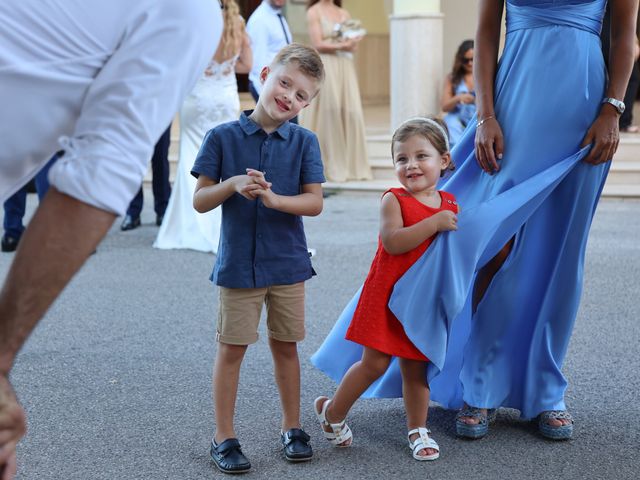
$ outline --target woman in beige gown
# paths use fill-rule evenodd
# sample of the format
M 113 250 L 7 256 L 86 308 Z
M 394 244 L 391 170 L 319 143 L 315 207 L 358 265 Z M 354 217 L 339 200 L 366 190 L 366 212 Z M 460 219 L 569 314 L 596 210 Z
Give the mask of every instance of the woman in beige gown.
M 338 38 L 334 35 L 337 26 L 350 19 L 349 13 L 340 7 L 338 0 L 310 0 L 307 14 L 308 29 L 312 45 L 320 52 L 325 68 L 326 76 L 325 81 L 318 95 L 301 114 L 299 123 L 317 134 L 320 144 L 326 177 L 329 181 L 340 182 L 351 180 L 364 180 L 372 178 L 367 152 L 364 121 L 359 89 L 353 61 L 353 54 L 361 38 L 344 39 Z

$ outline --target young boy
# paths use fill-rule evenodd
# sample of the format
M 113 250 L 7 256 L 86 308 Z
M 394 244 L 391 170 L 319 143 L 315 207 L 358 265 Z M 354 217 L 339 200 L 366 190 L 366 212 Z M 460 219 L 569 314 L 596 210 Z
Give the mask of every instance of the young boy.
M 270 66 L 263 69 L 260 76 L 263 87 L 255 110 L 242 113 L 240 120 L 218 126 L 207 133 L 191 173 L 198 178 L 194 198 L 194 208 L 199 212 L 206 212 L 222 204 L 222 234 L 216 262 L 211 279 L 219 286 L 219 311 L 217 327 L 218 346 L 213 379 L 216 431 L 211 448 L 211 455 L 218 468 L 224 473 L 240 473 L 251 469 L 250 462 L 243 454 L 235 434 L 233 420 L 241 364 L 248 345 L 258 340 L 257 330 L 263 303 L 267 305 L 267 321 L 269 340 L 283 412 L 281 440 L 286 459 L 293 462 L 311 460 L 312 454 L 309 437 L 300 427 L 300 369 L 296 343 L 304 339 L 304 282 L 314 274 L 308 253 L 301 217 L 321 214 L 323 203 L 321 183 L 325 181 L 318 140 L 313 133 L 290 122 L 316 95 L 324 76 L 322 61 L 314 48 L 292 43 L 281 50 Z

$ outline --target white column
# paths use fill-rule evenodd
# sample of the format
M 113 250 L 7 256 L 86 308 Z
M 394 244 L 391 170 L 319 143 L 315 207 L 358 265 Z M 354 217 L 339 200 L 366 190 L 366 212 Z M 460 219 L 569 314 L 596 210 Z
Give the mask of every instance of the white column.
M 443 32 L 444 16 L 440 11 L 440 4 L 436 0 L 417 2 L 409 0 L 394 0 L 394 12 L 390 17 L 390 61 L 391 115 L 390 124 L 392 131 L 403 121 L 410 117 L 437 114 L 440 110 L 440 99 L 443 76 Z

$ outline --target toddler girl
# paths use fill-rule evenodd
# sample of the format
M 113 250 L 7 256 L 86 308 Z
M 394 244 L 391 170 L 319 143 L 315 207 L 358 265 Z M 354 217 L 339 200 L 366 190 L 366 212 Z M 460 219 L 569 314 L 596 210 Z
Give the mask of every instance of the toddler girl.
M 402 394 L 406 410 L 409 446 L 416 461 L 434 460 L 439 457 L 439 446 L 430 436 L 426 425 L 430 392 L 426 372 L 428 359 L 409 339 L 400 323 L 387 306 L 394 284 L 426 250 L 440 231 L 456 230 L 458 207 L 453 196 L 436 188 L 439 179 L 449 170 L 453 169 L 445 123 L 433 118 L 416 118 L 404 122 L 395 132 L 392 139 L 392 153 L 396 176 L 403 188 L 391 188 L 382 197 L 379 241 L 377 251 L 346 334 L 346 339 L 363 346 L 361 359 L 352 364 L 342 379 L 333 398 L 319 396 L 314 403 L 315 413 L 322 426 L 325 437 L 334 445 L 341 447 L 351 446 L 353 434 L 345 422 L 345 417 L 357 399 L 380 377 L 387 371 L 393 357 L 398 357 L 402 381 Z M 330 346 L 329 337 L 319 351 Z

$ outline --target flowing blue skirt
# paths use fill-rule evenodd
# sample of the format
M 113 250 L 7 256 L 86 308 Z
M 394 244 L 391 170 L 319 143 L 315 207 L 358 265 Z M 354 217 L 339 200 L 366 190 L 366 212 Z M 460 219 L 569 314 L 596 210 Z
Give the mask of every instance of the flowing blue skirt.
M 563 24 L 550 24 L 545 16 L 540 26 L 515 23 L 521 19 L 507 9 L 515 27 L 508 31 L 506 46 L 498 68 L 495 85 L 495 111 L 505 136 L 505 149 L 499 173 L 488 175 L 478 167 L 474 153 L 475 119 L 451 153 L 458 170 L 441 188 L 454 194 L 461 205 L 457 231 L 440 234 L 429 249 L 396 284 L 389 305 L 402 324 L 409 338 L 431 361 L 428 371 L 432 399 L 448 408 L 459 408 L 464 402 L 477 407 L 509 407 L 519 409 L 523 418 L 532 418 L 544 410 L 565 409 L 564 394 L 567 384 L 561 370 L 580 300 L 585 249 L 590 225 L 610 163 L 594 166 L 581 162 L 590 147 L 579 148 L 585 135 L 598 113 L 605 91 L 606 73 L 597 32 L 574 24 L 576 8 L 602 10 L 604 2 L 600 0 L 581 7 L 571 6 L 574 14 Z M 337 382 L 360 356 L 363 348 L 343 338 L 360 295 L 358 291 L 311 362 Z M 476 274 L 512 237 L 516 239 L 509 257 L 492 281 L 475 314 L 471 313 L 471 295 Z M 366 397 L 402 397 L 401 381 L 396 360 L 386 374 L 367 390 Z

